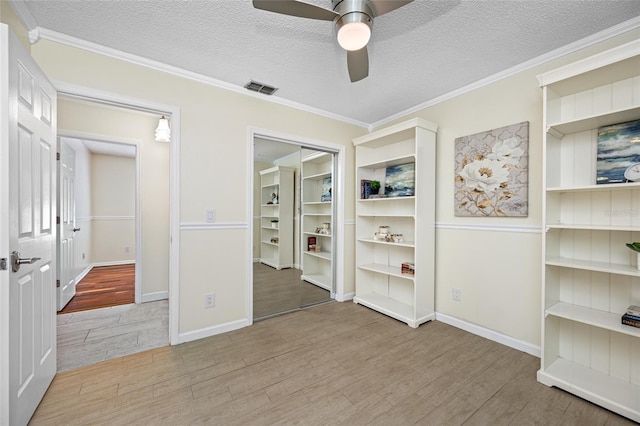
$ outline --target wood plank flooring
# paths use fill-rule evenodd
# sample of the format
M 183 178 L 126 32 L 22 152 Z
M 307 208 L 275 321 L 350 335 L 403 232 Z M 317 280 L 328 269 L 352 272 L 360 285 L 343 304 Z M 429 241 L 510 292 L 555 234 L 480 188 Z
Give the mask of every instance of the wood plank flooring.
M 66 306 L 57 313 L 62 314 L 133 303 L 135 302 L 135 264 L 122 265 L 95 267 L 76 285 L 76 294 Z
M 270 424 L 347 425 L 502 425 L 624 425 L 633 423 L 617 415 L 562 391 L 539 384 L 535 379 L 540 359 L 436 321 L 424 324 L 416 330 L 358 304 L 333 302 L 265 320 L 243 329 L 180 345 L 160 348 L 57 374 L 31 421 L 31 425 L 139 424 L 196 425 L 266 425 Z
M 253 263 L 253 301 L 254 319 L 259 319 L 298 309 L 301 307 L 324 302 L 331 300 L 329 291 L 323 289 L 313 284 L 301 280 L 301 270 L 292 268 L 277 270 L 264 264 Z

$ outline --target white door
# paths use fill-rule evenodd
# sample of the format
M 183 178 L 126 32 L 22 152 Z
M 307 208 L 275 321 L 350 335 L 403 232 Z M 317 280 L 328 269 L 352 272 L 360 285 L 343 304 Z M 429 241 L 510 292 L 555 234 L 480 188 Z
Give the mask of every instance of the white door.
M 62 310 L 76 293 L 75 266 L 75 233 L 81 229 L 75 227 L 75 151 L 63 140 L 59 140 L 59 158 L 57 162 L 58 180 L 58 238 L 57 253 L 58 257 L 57 268 L 59 285 L 58 286 L 58 311 Z
M 8 269 L 0 272 L 6 275 L 0 280 L 0 284 L 8 284 L 8 292 L 2 292 L 0 339 L 2 358 L 0 365 L 0 387 L 2 391 L 0 420 L 1 424 L 22 425 L 29 421 L 56 373 L 56 293 L 55 286 L 56 202 L 56 91 L 25 49 L 9 31 L 6 25 L 0 25 L 0 77 L 2 110 L 7 112 L 6 130 L 2 131 L 0 141 L 1 153 L 8 156 L 8 161 L 1 161 L 0 211 L 9 219 L 0 226 L 0 247 L 9 251 L 1 253 L 0 257 L 24 261 L 14 273 L 10 260 Z

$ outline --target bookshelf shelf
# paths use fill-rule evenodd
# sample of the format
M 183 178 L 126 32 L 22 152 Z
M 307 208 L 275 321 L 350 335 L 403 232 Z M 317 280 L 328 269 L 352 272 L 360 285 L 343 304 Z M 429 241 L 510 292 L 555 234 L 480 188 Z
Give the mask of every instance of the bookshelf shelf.
M 333 185 L 333 155 L 329 153 L 316 151 L 308 152 L 303 151 L 301 163 L 301 172 L 302 200 L 300 245 L 302 254 L 301 260 L 302 275 L 301 279 L 329 291 L 333 291 L 333 270 L 334 266 L 333 257 L 335 241 L 332 234 L 334 229 L 334 209 L 332 193 Z M 321 247 L 321 252 L 307 251 L 311 239 L 315 239 L 315 244 Z M 315 232 L 324 226 L 329 226 L 331 234 Z
M 356 292 L 354 302 L 363 305 L 404 322 L 414 328 L 427 321 L 434 319 L 435 243 L 435 143 L 437 126 L 424 120 L 413 119 L 353 140 L 356 151 L 356 192 L 359 196 L 356 203 Z M 387 168 L 412 163 L 415 169 L 414 191 L 402 191 L 409 196 L 384 197 L 384 191 L 388 191 Z M 373 235 L 383 226 L 389 226 L 391 234 L 402 234 L 403 242 L 396 243 L 373 239 Z M 381 192 L 378 198 L 368 198 L 367 181 L 381 181 Z M 402 263 L 414 263 L 415 275 L 402 273 Z
M 640 39 L 539 76 L 543 94 L 544 109 L 543 176 L 543 224 L 543 300 L 548 301 L 542 313 L 542 355 L 538 381 L 549 386 L 556 386 L 636 421 L 640 421 L 640 358 L 640 329 L 622 324 L 621 317 L 629 305 L 640 305 L 640 275 L 633 252 L 624 246 L 626 242 L 640 241 L 640 183 L 597 184 L 598 127 L 640 119 Z
M 261 179 L 261 222 L 260 227 L 261 233 L 260 262 L 277 269 L 289 268 L 293 266 L 293 187 L 294 169 L 286 167 L 277 166 L 260 171 Z M 279 224 L 275 228 L 271 225 L 271 220 L 277 220 Z M 277 204 L 273 204 L 272 194 L 277 194 Z M 279 243 L 273 243 L 269 240 L 273 237 L 278 237 Z

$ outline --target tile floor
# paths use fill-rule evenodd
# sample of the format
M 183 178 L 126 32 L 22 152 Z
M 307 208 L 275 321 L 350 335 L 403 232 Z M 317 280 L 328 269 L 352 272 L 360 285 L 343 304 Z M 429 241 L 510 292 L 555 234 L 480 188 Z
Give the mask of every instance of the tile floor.
M 147 303 L 124 305 L 59 315 L 57 317 L 57 366 L 59 372 L 104 361 L 126 355 L 164 346 L 169 345 L 168 322 L 168 300 Z

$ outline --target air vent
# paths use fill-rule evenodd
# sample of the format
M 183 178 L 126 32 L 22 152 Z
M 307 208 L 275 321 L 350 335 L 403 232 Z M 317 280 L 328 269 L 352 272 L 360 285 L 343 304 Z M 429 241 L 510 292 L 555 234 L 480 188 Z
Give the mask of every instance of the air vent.
M 272 94 L 279 89 L 272 87 L 252 80 L 244 86 L 245 88 L 249 90 L 254 91 L 268 95 L 272 95 Z

